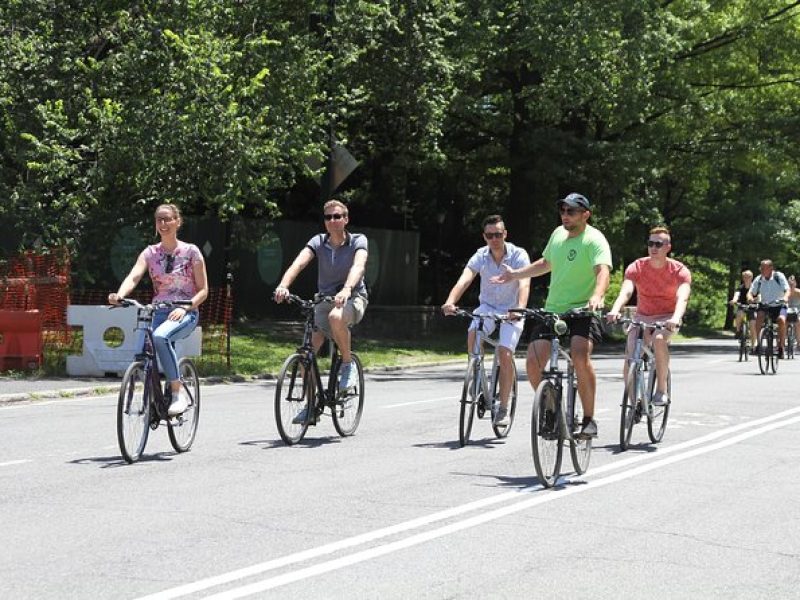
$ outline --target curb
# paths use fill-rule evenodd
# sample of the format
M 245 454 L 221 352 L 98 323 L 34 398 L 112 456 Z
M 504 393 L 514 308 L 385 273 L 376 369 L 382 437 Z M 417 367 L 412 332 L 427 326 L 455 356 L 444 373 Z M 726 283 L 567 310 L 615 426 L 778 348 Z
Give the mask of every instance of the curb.
M 78 397 L 102 396 L 118 394 L 119 382 L 111 385 L 98 385 L 85 387 L 43 390 L 28 392 L 18 392 L 7 394 L 0 394 L 0 406 L 4 405 L 53 399 L 68 399 Z M 263 373 L 258 375 L 247 376 L 237 375 L 200 377 L 201 385 L 218 385 L 236 383 L 243 383 L 276 380 L 277 374 Z M 372 367 L 365 369 L 365 372 L 388 372 L 414 368 L 420 368 L 460 363 L 461 359 L 446 360 L 402 365 Z

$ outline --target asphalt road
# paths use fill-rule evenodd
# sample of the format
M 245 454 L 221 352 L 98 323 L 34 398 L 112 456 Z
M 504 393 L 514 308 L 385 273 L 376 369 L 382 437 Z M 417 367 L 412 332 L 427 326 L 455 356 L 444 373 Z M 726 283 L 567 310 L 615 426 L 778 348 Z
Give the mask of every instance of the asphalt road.
M 272 412 L 273 382 L 205 386 L 198 439 L 190 453 L 175 455 L 162 428 L 152 434 L 143 461 L 131 466 L 121 461 L 115 438 L 115 396 L 66 398 L 0 405 L 0 596 L 4 598 L 470 598 L 542 598 L 570 596 L 601 598 L 796 598 L 800 587 L 800 474 L 798 377 L 800 360 L 782 362 L 777 376 L 758 376 L 756 363 L 736 363 L 732 345 L 686 345 L 673 348 L 673 411 L 665 438 L 657 447 L 646 443 L 646 426 L 634 430 L 634 448 L 622 454 L 617 447 L 621 359 L 618 355 L 597 355 L 599 436 L 588 472 L 579 478 L 569 473 L 554 491 L 538 485 L 531 458 L 529 432 L 532 391 L 523 379 L 517 420 L 508 440 L 494 440 L 488 421 L 475 422 L 472 444 L 462 450 L 457 443 L 457 402 L 463 365 L 369 374 L 366 410 L 356 437 L 340 439 L 328 419 L 310 431 L 302 444 L 285 448 L 278 435 Z

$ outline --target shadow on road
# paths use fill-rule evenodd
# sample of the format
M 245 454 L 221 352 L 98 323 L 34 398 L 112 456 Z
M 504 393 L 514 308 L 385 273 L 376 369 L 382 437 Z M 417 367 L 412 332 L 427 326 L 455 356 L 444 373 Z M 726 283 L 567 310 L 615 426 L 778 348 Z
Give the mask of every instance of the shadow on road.
M 70 464 L 84 465 L 91 464 L 99 465 L 100 468 L 109 468 L 127 466 L 134 466 L 137 464 L 152 462 L 168 462 L 173 460 L 177 453 L 173 452 L 159 452 L 154 454 L 148 454 L 144 455 L 136 462 L 132 464 L 128 464 L 122 457 L 118 455 L 101 457 L 91 457 L 75 459 L 67 462 Z
M 280 439 L 263 440 L 264 439 L 239 442 L 239 445 L 260 447 L 261 449 L 292 448 L 298 447 L 303 448 L 314 448 L 341 443 L 341 439 L 337 437 L 311 438 L 307 436 L 300 441 L 290 446 L 285 443 Z

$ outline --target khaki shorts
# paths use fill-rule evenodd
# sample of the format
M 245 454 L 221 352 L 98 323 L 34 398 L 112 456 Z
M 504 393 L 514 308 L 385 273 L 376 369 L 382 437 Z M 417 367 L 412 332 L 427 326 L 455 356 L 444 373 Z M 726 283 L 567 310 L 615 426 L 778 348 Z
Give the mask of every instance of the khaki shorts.
M 645 323 L 652 324 L 658 322 L 664 322 L 668 320 L 672 317 L 672 313 L 667 314 L 650 316 L 634 315 L 635 320 L 641 321 Z M 644 334 L 644 340 L 647 344 L 654 333 L 664 338 L 669 343 L 674 332 L 670 330 L 666 329 L 657 330 L 647 329 Z M 626 353 L 629 357 L 632 354 L 638 334 L 638 327 L 630 327 L 627 338 Z
M 345 320 L 351 328 L 360 322 L 363 318 L 368 301 L 363 296 L 355 295 L 348 299 L 343 309 L 343 315 Z M 334 302 L 324 301 L 315 306 L 315 328 L 323 333 L 330 338 L 331 334 L 328 317 L 329 313 L 334 307 Z

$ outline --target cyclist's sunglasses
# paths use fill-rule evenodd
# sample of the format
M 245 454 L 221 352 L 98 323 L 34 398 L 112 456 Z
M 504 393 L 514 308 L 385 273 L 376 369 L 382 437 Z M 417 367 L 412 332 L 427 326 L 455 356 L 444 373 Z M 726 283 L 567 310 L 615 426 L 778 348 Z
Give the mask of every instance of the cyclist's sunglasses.
M 326 214 L 325 213 L 324 218 L 326 221 L 335 220 L 337 221 L 345 218 L 347 215 L 339 213 L 334 213 L 332 214 Z
M 667 244 L 667 242 L 665 242 L 657 240 L 647 240 L 647 246 L 649 247 L 653 247 L 657 249 L 659 249 L 663 247 L 663 246 Z
M 504 233 L 505 232 L 484 232 L 483 236 L 487 239 L 499 239 L 503 237 Z
M 566 214 L 570 216 L 576 215 L 577 214 L 582 213 L 586 210 L 582 208 L 572 207 L 568 207 L 561 205 L 559 209 L 560 214 Z
M 174 260 L 174 255 L 166 254 L 165 257 L 165 265 L 164 272 L 169 275 L 173 270 Z

